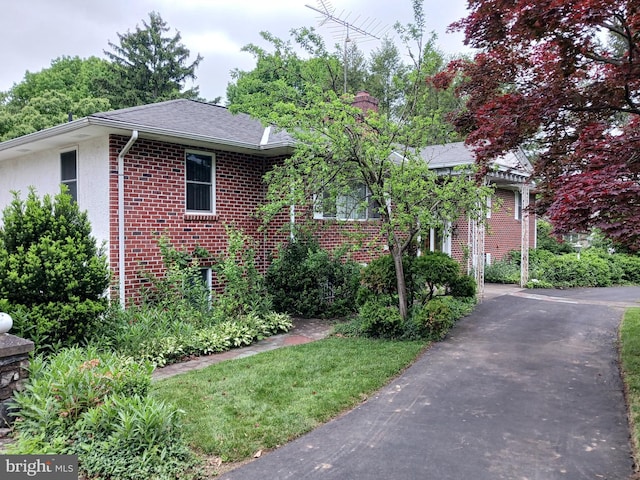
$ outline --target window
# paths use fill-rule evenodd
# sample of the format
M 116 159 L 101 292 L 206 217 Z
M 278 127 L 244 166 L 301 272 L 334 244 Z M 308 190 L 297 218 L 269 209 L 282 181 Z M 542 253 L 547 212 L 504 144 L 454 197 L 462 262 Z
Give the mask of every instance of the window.
M 186 298 L 193 307 L 201 307 L 210 305 L 212 299 L 211 295 L 212 285 L 212 268 L 198 268 L 200 269 L 190 272 L 194 275 L 187 278 L 185 283 L 186 287 Z
M 334 198 L 327 192 L 323 193 L 321 202 L 316 202 L 316 209 L 314 213 L 314 218 L 319 219 L 360 220 L 376 219 L 380 218 L 379 207 L 379 203 L 372 199 L 369 189 L 364 184 L 357 184 L 347 193 L 341 194 Z
M 428 250 L 434 252 L 442 252 L 451 255 L 451 224 L 447 222 L 443 227 L 435 229 L 434 228 L 430 229 L 429 242 L 429 246 Z
M 69 194 L 70 194 L 74 201 L 77 201 L 77 150 L 71 150 L 60 154 L 61 174 L 61 183 L 67 186 Z
M 186 152 L 186 210 L 193 212 L 204 212 L 215 213 L 215 191 L 214 186 L 215 170 L 214 157 L 212 153 L 194 152 Z
M 520 192 L 519 191 L 514 191 L 515 200 L 514 213 L 514 217 L 517 221 L 522 219 L 522 196 Z

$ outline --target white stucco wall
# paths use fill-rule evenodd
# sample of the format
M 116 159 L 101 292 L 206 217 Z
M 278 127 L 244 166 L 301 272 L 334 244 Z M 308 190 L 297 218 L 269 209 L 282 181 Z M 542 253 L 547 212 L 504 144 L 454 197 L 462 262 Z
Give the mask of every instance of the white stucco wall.
M 67 146 L 63 149 L 40 152 L 22 156 L 0 162 L 0 209 L 4 209 L 13 199 L 11 191 L 21 191 L 21 198 L 25 198 L 30 186 L 35 187 L 38 195 L 50 194 L 54 195 L 59 192 L 61 177 L 60 153 L 77 147 L 78 203 L 81 210 L 86 210 L 92 226 L 92 232 L 100 245 L 109 238 L 109 199 L 108 138 L 104 136 Z

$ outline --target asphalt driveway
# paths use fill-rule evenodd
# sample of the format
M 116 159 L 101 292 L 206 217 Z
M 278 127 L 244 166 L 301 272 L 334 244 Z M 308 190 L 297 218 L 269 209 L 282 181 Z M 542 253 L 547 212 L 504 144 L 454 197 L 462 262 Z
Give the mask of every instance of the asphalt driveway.
M 221 477 L 228 480 L 289 479 L 383 479 L 484 480 L 627 479 L 633 471 L 627 418 L 617 360 L 617 330 L 625 305 L 640 305 L 640 287 L 604 289 L 543 290 L 515 292 L 483 301 L 472 315 L 460 321 L 447 338 L 427 351 L 412 367 L 368 401 L 347 414 L 270 453 Z

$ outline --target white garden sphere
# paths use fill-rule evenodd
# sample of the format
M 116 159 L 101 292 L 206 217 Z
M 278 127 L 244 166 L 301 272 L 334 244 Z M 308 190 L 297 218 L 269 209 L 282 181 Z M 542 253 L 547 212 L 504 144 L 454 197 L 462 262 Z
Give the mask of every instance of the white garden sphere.
M 0 312 L 0 334 L 2 334 L 6 333 L 11 329 L 13 325 L 13 321 L 11 316 L 10 315 L 6 313 Z

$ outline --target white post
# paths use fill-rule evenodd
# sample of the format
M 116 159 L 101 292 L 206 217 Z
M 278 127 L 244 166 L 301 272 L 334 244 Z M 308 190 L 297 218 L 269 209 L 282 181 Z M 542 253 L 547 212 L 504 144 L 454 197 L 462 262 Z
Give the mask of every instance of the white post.
M 530 188 L 529 184 L 523 184 L 520 186 L 521 210 L 521 271 L 520 286 L 525 287 L 529 280 L 529 238 L 530 234 L 529 229 L 529 206 Z

